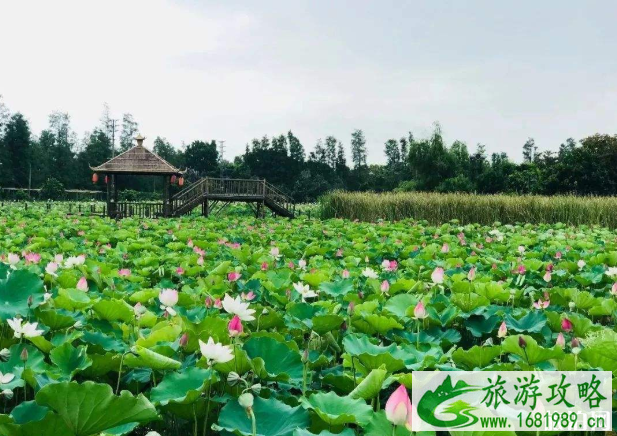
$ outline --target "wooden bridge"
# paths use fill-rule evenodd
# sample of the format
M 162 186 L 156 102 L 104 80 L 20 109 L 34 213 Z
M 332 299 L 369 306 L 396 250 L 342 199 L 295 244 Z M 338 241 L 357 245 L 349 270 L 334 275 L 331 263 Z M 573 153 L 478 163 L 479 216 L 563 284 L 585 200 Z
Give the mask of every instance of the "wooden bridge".
M 294 218 L 295 206 L 293 199 L 265 180 L 210 178 L 206 177 L 195 182 L 171 197 L 169 207 L 169 216 L 180 216 L 188 213 L 201 204 L 203 216 L 208 216 L 213 213 L 217 214 L 233 202 L 244 202 L 252 206 L 256 216 L 262 218 L 265 214 L 265 206 L 279 216 Z

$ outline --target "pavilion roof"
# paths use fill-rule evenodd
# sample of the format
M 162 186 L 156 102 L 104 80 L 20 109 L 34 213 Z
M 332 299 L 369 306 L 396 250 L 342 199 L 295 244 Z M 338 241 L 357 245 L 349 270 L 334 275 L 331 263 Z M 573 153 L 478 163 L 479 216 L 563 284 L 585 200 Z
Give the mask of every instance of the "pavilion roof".
M 126 151 L 118 155 L 106 162 L 96 167 L 91 167 L 92 171 L 110 174 L 161 175 L 181 175 L 183 172 L 143 146 L 143 139 L 138 137 L 138 144 Z

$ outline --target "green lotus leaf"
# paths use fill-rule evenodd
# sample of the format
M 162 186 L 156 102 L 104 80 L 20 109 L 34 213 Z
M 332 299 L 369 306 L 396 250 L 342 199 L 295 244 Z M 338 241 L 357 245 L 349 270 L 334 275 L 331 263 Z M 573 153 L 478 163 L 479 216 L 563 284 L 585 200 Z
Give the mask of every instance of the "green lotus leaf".
M 92 361 L 88 356 L 86 352 L 86 347 L 82 346 L 74 347 L 68 342 L 60 346 L 53 349 L 50 353 L 50 358 L 53 363 L 65 377 L 72 378 L 74 374 L 87 368 L 92 365 Z
M 381 390 L 388 373 L 384 366 L 378 369 L 373 369 L 358 385 L 348 396 L 355 399 L 369 400 L 378 395 Z
M 196 367 L 190 367 L 180 372 L 168 373 L 159 384 L 151 390 L 150 397 L 150 401 L 154 404 L 159 405 L 165 405 L 171 402 L 186 404 L 193 403 L 198 399 L 209 383 L 217 382 L 218 378 L 214 372 L 210 369 L 204 369 Z
M 251 339 L 244 344 L 244 348 L 251 360 L 258 357 L 264 360 L 265 369 L 271 377 L 283 376 L 287 377 L 291 380 L 302 380 L 303 368 L 300 354 L 290 349 L 287 345 L 269 337 L 257 337 Z
M 354 288 L 353 281 L 349 279 L 344 280 L 340 280 L 335 282 L 322 282 L 319 286 L 319 290 L 327 294 L 336 298 L 337 297 L 343 296 L 351 292 L 353 292 Z
M 471 332 L 473 336 L 477 337 L 481 337 L 486 334 L 493 332 L 497 325 L 501 321 L 501 317 L 497 315 L 493 315 L 487 317 L 483 315 L 478 315 L 469 317 L 465 323 L 465 328 Z
M 533 365 L 553 359 L 559 359 L 563 358 L 564 354 L 562 349 L 556 346 L 552 348 L 545 348 L 537 344 L 536 340 L 530 336 L 524 335 L 514 335 L 506 338 L 502 344 L 502 349 L 504 353 L 511 353 L 518 356 L 530 365 Z M 522 336 L 526 343 L 525 347 L 521 348 L 519 344 L 519 336 Z
M 25 318 L 28 314 L 30 308 L 35 308 L 44 302 L 44 292 L 43 281 L 35 274 L 25 270 L 18 270 L 13 272 L 6 278 L 0 280 L 0 319 L 5 320 L 19 316 Z M 31 299 L 31 304 L 29 307 L 29 299 Z
M 547 318 L 541 311 L 530 311 L 524 316 L 517 320 L 509 314 L 506 315 L 505 320 L 507 328 L 518 332 L 525 332 L 536 333 L 540 332 L 547 322 Z
M 47 407 L 60 416 L 75 436 L 90 436 L 107 430 L 120 425 L 132 422 L 148 422 L 158 418 L 158 414 L 154 406 L 142 395 L 134 396 L 129 391 L 122 391 L 119 397 L 114 395 L 111 386 L 88 381 L 81 384 L 74 382 L 65 382 L 47 385 L 40 390 L 35 397 L 37 404 Z
M 410 307 L 414 307 L 418 302 L 418 297 L 410 294 L 400 294 L 392 297 L 387 301 L 385 305 L 385 309 L 391 313 L 402 319 L 408 319 L 407 311 Z
M 264 399 L 257 396 L 254 400 L 253 410 L 256 420 L 256 436 L 293 436 L 295 429 L 303 429 L 309 426 L 309 414 L 301 407 L 291 407 L 274 398 Z M 251 420 L 237 400 L 232 400 L 223 407 L 220 413 L 217 426 L 212 427 L 218 430 L 225 430 L 234 434 L 245 436 L 252 436 L 252 425 Z
M 94 304 L 92 308 L 99 317 L 108 321 L 116 321 L 131 322 L 134 318 L 134 312 L 132 307 L 124 300 L 102 300 Z
M 617 347 L 614 345 L 617 344 L 617 333 L 606 329 L 590 337 L 584 341 L 584 347 L 580 354 L 580 358 L 584 360 L 594 367 L 607 371 L 612 371 L 615 376 L 617 376 Z
M 339 433 L 333 433 L 329 431 L 324 430 L 317 434 L 312 433 L 307 430 L 303 429 L 296 429 L 293 434 L 293 436 L 355 436 L 356 434 L 352 429 L 348 428 Z
M 405 328 L 400 323 L 393 318 L 388 316 L 373 314 L 365 315 L 364 319 L 376 332 L 382 335 L 386 335 L 388 333 L 393 330 L 399 330 Z
M 317 333 L 321 335 L 333 330 L 339 330 L 345 319 L 339 315 L 329 314 L 323 315 L 317 315 L 312 318 L 312 329 Z
M 308 398 L 301 398 L 300 401 L 304 408 L 312 410 L 328 425 L 335 425 L 352 424 L 365 425 L 369 422 L 372 416 L 372 409 L 362 400 L 349 397 L 341 397 L 332 392 L 325 393 L 322 392 L 313 394 Z
M 396 426 L 393 434 L 393 427 L 386 417 L 384 410 L 374 413 L 370 421 L 366 427 L 366 436 L 410 436 L 410 431 L 404 426 Z M 415 432 L 414 436 L 434 436 L 436 432 Z
M 32 420 L 22 423 L 18 423 L 7 415 L 0 415 L 0 433 L 4 436 L 40 436 L 44 434 L 44 436 L 77 436 L 68 426 L 60 416 L 51 411 L 47 411 L 46 415 L 42 419 Z M 41 429 L 46 430 L 41 434 Z M 32 408 L 30 411 L 36 413 Z
M 69 327 L 73 326 L 77 320 L 73 313 L 61 309 L 43 310 L 42 311 L 40 307 L 36 312 L 37 319 L 43 324 L 48 327 L 52 330 L 60 330 Z
M 166 323 L 161 323 L 153 328 L 151 332 L 147 337 L 138 339 L 135 343 L 145 348 L 150 348 L 154 346 L 160 342 L 172 342 L 178 339 L 181 335 L 182 331 L 182 327 L 178 325 L 170 325 Z
M 15 407 L 11 412 L 11 416 L 16 424 L 25 424 L 29 422 L 37 421 L 41 421 L 46 416 L 49 411 L 50 410 L 46 407 L 39 405 L 34 401 L 24 401 Z
M 135 368 L 140 367 L 145 367 L 157 370 L 177 370 L 183 365 L 179 362 L 171 358 L 136 344 L 131 350 L 137 355 L 127 354 L 124 361 L 127 367 Z
M 81 339 L 84 342 L 90 344 L 99 346 L 103 349 L 107 351 L 113 351 L 121 353 L 127 350 L 127 345 L 120 340 L 110 336 L 98 331 L 85 331 Z
M 474 346 L 470 349 L 466 350 L 462 348 L 456 349 L 452 355 L 452 360 L 456 363 L 463 366 L 468 370 L 473 370 L 476 368 L 483 368 L 493 362 L 493 360 L 501 354 L 501 346 Z
M 480 307 L 489 305 L 490 303 L 489 299 L 483 296 L 474 293 L 460 294 L 456 294 L 451 297 L 451 303 L 455 305 L 465 312 L 470 312 Z

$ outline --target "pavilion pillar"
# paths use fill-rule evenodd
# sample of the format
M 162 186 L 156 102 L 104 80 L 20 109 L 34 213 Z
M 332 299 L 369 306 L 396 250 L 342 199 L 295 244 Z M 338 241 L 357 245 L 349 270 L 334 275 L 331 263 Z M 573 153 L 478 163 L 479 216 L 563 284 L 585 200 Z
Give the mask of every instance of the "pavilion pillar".
M 106 186 L 106 193 L 107 213 L 108 217 L 112 217 L 111 211 L 112 213 L 111 206 L 111 184 L 112 182 L 109 176 L 107 174 L 103 177 L 105 177 L 107 181 Z
M 117 184 L 118 180 L 117 176 L 114 174 L 113 176 L 112 174 L 113 194 L 113 216 L 114 218 L 118 218 L 118 188 Z
M 170 176 L 164 176 L 164 184 L 163 207 L 163 213 L 164 217 L 169 217 L 171 212 L 170 211 L 170 185 L 171 181 Z

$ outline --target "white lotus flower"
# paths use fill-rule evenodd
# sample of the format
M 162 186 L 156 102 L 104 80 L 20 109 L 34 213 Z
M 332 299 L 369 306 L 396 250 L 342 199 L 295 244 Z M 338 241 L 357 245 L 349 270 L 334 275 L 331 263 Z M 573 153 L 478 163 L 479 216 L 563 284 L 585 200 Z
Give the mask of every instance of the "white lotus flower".
M 49 262 L 46 267 L 45 269 L 46 273 L 53 276 L 57 276 L 56 272 L 58 268 L 58 264 L 55 262 Z
M 617 267 L 609 267 L 607 271 L 606 270 L 606 275 L 612 278 L 617 276 Z
M 79 255 L 81 256 L 69 257 L 65 262 L 65 268 L 72 268 L 76 266 L 83 265 L 85 261 L 85 256 L 83 255 Z
M 2 374 L 4 373 L 0 372 L 0 373 L 0 384 L 6 384 L 11 382 L 15 377 L 15 375 L 11 373 Z
M 249 302 L 243 302 L 241 297 L 239 296 L 234 299 L 226 294 L 224 298 L 222 303 L 224 310 L 228 313 L 232 315 L 236 315 L 243 321 L 251 321 L 256 318 L 252 315 L 256 312 L 254 309 L 249 309 Z
M 20 261 L 20 259 L 19 255 L 13 253 L 9 253 L 7 258 L 8 260 L 9 265 L 14 268 L 16 264 Z
M 200 350 L 202 354 L 206 359 L 209 365 L 212 365 L 218 363 L 225 363 L 233 359 L 234 357 L 231 347 L 224 345 L 220 343 L 215 343 L 211 336 L 206 343 L 200 340 L 199 341 Z
M 580 259 L 577 263 L 577 265 L 579 269 L 580 270 L 581 270 L 585 267 L 586 263 L 584 260 Z
M 14 337 L 19 338 L 23 337 L 30 338 L 41 336 L 43 334 L 43 330 L 37 330 L 38 322 L 32 323 L 27 322 L 22 325 L 23 319 L 19 318 L 8 319 L 7 322 L 14 332 Z
M 293 284 L 294 289 L 301 295 L 303 301 L 304 301 L 308 298 L 314 298 L 318 296 L 318 295 L 315 291 L 311 290 L 309 285 L 307 284 L 303 284 L 302 282 L 298 282 Z
M 178 291 L 173 289 L 163 289 L 159 295 L 159 299 L 162 304 L 161 304 L 160 308 L 168 313 L 172 316 L 176 316 L 176 312 L 173 307 L 178 301 Z
M 375 279 L 378 277 L 377 273 L 372 269 L 368 267 L 362 271 L 362 275 L 365 277 Z

